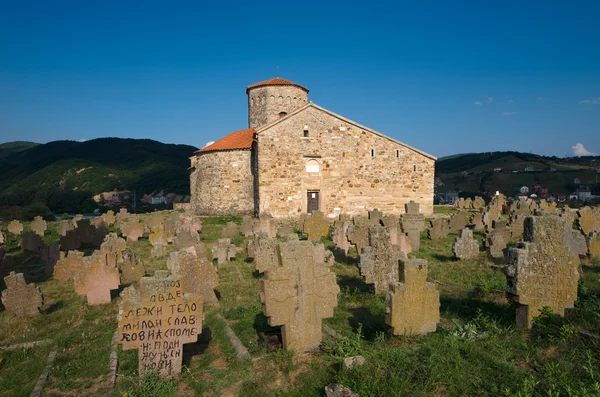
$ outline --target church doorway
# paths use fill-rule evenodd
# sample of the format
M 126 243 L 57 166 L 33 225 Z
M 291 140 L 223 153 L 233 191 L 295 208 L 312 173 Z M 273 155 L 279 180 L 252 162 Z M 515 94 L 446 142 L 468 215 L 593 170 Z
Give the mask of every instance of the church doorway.
M 318 211 L 319 209 L 319 191 L 308 191 L 307 194 L 307 213 L 311 213 L 314 211 Z

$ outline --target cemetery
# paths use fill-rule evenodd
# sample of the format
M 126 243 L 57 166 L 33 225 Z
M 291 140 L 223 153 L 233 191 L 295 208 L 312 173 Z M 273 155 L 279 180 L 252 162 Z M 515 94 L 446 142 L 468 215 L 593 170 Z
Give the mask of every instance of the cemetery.
M 429 396 L 600 396 L 600 207 L 559 208 L 526 200 L 509 203 L 500 195 L 487 204 L 482 198 L 460 202 L 454 207 L 434 207 L 434 214 L 424 214 L 418 203 L 407 202 L 400 216 L 373 209 L 360 215 L 329 217 L 317 211 L 294 218 L 276 219 L 265 213 L 256 216 L 201 216 L 181 210 L 136 214 L 110 211 L 94 219 L 48 222 L 38 219 L 0 223 L 0 265 L 2 308 L 0 312 L 0 396 Z

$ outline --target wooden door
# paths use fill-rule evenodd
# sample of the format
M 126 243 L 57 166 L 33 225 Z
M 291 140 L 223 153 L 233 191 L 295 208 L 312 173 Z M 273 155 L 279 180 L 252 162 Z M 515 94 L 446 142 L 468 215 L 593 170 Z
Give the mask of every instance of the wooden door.
M 308 191 L 307 194 L 307 213 L 311 213 L 314 211 L 318 211 L 319 209 L 319 192 L 317 191 Z

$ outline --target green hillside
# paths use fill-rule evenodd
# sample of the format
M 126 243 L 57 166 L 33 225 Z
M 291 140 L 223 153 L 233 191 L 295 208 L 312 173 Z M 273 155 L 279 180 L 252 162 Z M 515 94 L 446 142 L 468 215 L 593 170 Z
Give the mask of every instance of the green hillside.
M 500 191 L 508 195 L 515 195 L 521 186 L 527 186 L 531 189 L 534 185 L 539 184 L 553 194 L 564 194 L 574 191 L 580 186 L 588 186 L 594 190 L 598 189 L 600 161 L 600 156 L 596 156 L 564 158 L 542 156 L 528 153 L 512 152 L 488 152 L 486 153 L 474 153 L 451 156 L 440 159 L 436 162 L 436 176 L 440 177 L 444 185 L 437 188 L 439 192 L 454 190 L 472 193 L 479 193 Z M 580 185 L 573 183 L 576 178 L 580 178 Z
M 189 194 L 188 158 L 197 148 L 185 145 L 164 144 L 156 141 L 112 138 L 102 138 L 84 142 L 66 141 L 57 141 L 31 147 L 8 155 L 0 159 L 0 205 L 9 206 L 21 206 L 36 202 L 60 201 L 65 196 L 81 195 L 81 192 L 87 192 L 88 196 L 114 190 L 136 190 L 139 195 L 162 191 L 166 193 Z
M 13 153 L 25 150 L 39 145 L 38 143 L 22 141 L 16 141 L 10 142 L 0 144 L 0 158 L 5 157 Z

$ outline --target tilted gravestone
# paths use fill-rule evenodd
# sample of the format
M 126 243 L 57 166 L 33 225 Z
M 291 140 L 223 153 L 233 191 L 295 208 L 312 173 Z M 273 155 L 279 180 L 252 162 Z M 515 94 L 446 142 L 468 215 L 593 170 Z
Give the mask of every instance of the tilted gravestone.
M 390 228 L 377 224 L 369 227 L 369 246 L 365 247 L 360 255 L 360 271 L 362 276 L 365 277 L 365 283 L 374 285 L 375 294 L 382 294 L 386 292 L 390 283 L 395 282 L 399 280 L 399 272 L 400 260 L 408 258 L 406 253 L 402 252 L 400 246 L 391 243 Z
M 579 228 L 583 233 L 586 236 L 595 231 L 600 233 L 600 210 L 596 208 L 588 207 L 583 207 L 577 211 L 579 218 L 577 222 Z
M 507 225 L 506 221 L 502 220 L 498 220 L 493 222 L 494 228 L 486 233 L 485 238 L 485 245 L 488 250 L 489 254 L 494 258 L 504 258 L 504 250 L 507 246 L 510 239 L 511 232 Z
M 407 235 L 411 243 L 412 250 L 415 251 L 419 250 L 420 244 L 420 234 L 425 228 L 424 224 L 425 218 L 424 214 L 420 213 L 419 204 L 413 201 L 411 201 L 405 205 L 405 213 L 401 216 L 403 232 Z
M 196 342 L 198 337 L 202 330 L 203 314 L 203 303 L 200 295 L 194 294 L 185 294 L 179 277 L 169 276 L 169 271 L 157 270 L 154 277 L 143 277 L 137 289 L 131 285 L 121 293 L 122 300 L 119 305 L 118 322 L 118 340 L 124 350 L 138 349 L 138 370 L 140 377 L 146 373 L 157 372 L 162 379 L 168 379 L 178 377 L 181 371 L 183 344 Z
M 131 254 L 125 254 L 123 257 L 123 261 L 119 265 L 121 272 L 121 279 L 123 284 L 129 284 L 134 282 L 138 282 L 141 278 L 145 276 L 145 268 L 143 264 L 135 255 Z
M 253 236 L 254 232 L 253 229 L 254 221 L 252 217 L 248 216 L 243 216 L 240 228 L 240 232 L 245 236 L 243 237 L 249 237 Z
M 107 265 L 106 256 L 96 250 L 94 255 L 84 258 L 84 267 L 74 275 L 74 282 L 75 292 L 81 296 L 86 296 L 88 305 L 93 305 L 106 304 L 111 302 L 111 296 L 110 291 L 119 288 L 120 282 L 120 278 L 119 271 L 116 267 Z
M 212 247 L 212 253 L 213 259 L 217 259 L 217 264 L 224 264 L 228 262 L 236 257 L 237 250 L 234 244 L 232 244 L 230 239 L 219 239 L 217 244 Z
M 466 211 L 460 211 L 455 214 L 451 218 L 449 223 L 450 233 L 457 234 L 469 224 L 469 213 Z
M 47 224 L 45 220 L 43 220 L 41 216 L 36 216 L 30 225 L 31 230 L 38 235 L 38 236 L 43 237 L 46 229 L 47 229 Z
M 484 223 L 483 222 L 483 214 L 484 213 L 481 212 L 474 214 L 471 220 L 471 224 L 473 225 L 473 230 L 476 231 L 483 231 L 485 227 Z
M 449 234 L 450 230 L 448 220 L 443 218 L 437 218 L 430 220 L 428 231 L 427 230 L 429 239 L 433 240 L 444 239 Z
M 400 282 L 390 283 L 386 298 L 385 321 L 392 329 L 393 335 L 422 335 L 435 331 L 440 320 L 440 296 L 434 284 L 427 281 L 427 261 L 422 259 L 410 259 L 402 262 L 400 273 Z
M 171 272 L 173 276 L 180 278 L 182 289 L 184 294 L 192 293 L 201 296 L 203 301 L 208 304 L 216 304 L 218 301 L 216 296 L 214 290 L 218 285 L 218 275 L 216 270 L 212 264 L 205 258 L 196 257 L 195 248 L 191 247 L 186 249 L 171 253 L 167 261 L 167 267 Z
M 473 233 L 471 229 L 466 228 L 460 231 L 460 236 L 456 238 L 454 242 L 452 247 L 452 251 L 455 257 L 459 259 L 471 259 L 479 257 L 479 245 L 473 237 Z
M 68 251 L 67 255 L 63 252 L 60 253 L 60 257 L 56 264 L 54 268 L 53 277 L 56 280 L 62 282 L 72 279 L 74 275 L 84 267 L 83 257 L 84 253 L 79 251 Z
M 327 219 L 325 219 L 323 212 L 319 211 L 314 211 L 311 215 L 306 218 L 303 227 L 303 232 L 307 235 L 309 240 L 314 241 L 320 241 L 322 236 L 323 237 L 327 236 L 329 229 L 329 223 Z
M 122 235 L 126 237 L 128 242 L 136 242 L 139 238 L 143 236 L 144 232 L 144 226 L 138 222 L 137 218 L 135 218 L 122 225 L 121 229 Z
M 100 252 L 106 255 L 107 259 L 107 264 L 110 266 L 118 266 L 116 265 L 124 262 L 123 254 L 125 250 L 127 245 L 126 241 L 122 238 L 118 237 L 116 233 L 111 233 L 104 237 L 104 241 L 100 247 Z
M 590 233 L 587 239 L 588 251 L 589 256 L 592 260 L 596 258 L 600 259 L 600 232 L 593 232 L 591 233 Z
M 351 244 L 355 246 L 359 255 L 362 251 L 363 248 L 369 245 L 369 222 L 368 218 L 364 216 L 359 215 L 354 217 L 352 224 L 348 226 L 347 233 L 347 237 Z
M 62 220 L 59 224 L 57 228 L 57 232 L 62 236 L 66 236 L 67 232 L 70 230 L 74 230 L 75 228 L 71 222 L 67 220 Z
M 322 335 L 322 318 L 333 317 L 333 310 L 337 305 L 337 297 L 340 291 L 335 276 L 328 268 L 334 263 L 327 259 L 323 244 L 314 245 L 309 241 L 290 241 L 279 244 L 280 250 L 280 266 L 270 268 L 265 271 L 264 278 L 261 283 L 261 300 L 264 312 L 269 319 L 269 325 L 274 326 L 281 325 L 283 344 L 286 349 L 300 352 L 316 348 L 321 344 Z
M 95 233 L 96 233 L 96 227 L 90 223 L 90 219 L 82 219 L 77 221 L 77 225 L 76 230 L 80 240 L 82 244 L 91 244 Z
M 352 222 L 344 221 L 338 220 L 334 222 L 334 223 L 331 229 L 331 236 L 332 240 L 335 245 L 335 250 L 336 254 L 346 255 L 351 245 L 348 239 L 347 234 L 348 229 Z
M 8 232 L 12 234 L 20 235 L 22 233 L 23 229 L 23 224 L 16 220 L 14 220 L 10 222 L 7 228 Z
M 43 304 L 43 295 L 40 289 L 34 283 L 26 284 L 23 273 L 10 272 L 4 279 L 7 289 L 3 290 L 1 296 L 2 303 L 7 311 L 18 317 L 30 317 L 40 314 L 40 308 Z
M 499 220 L 501 216 L 501 212 L 495 208 L 491 206 L 483 215 L 483 222 L 487 230 L 493 228 L 493 223 L 498 220 Z
M 240 227 L 237 223 L 233 222 L 227 222 L 227 223 L 221 232 L 221 238 L 232 238 L 239 235 L 240 233 Z
M 115 218 L 114 212 L 111 210 L 108 211 L 102 215 L 102 217 L 105 223 L 109 226 L 113 225 L 114 224 L 116 219 Z
M 540 310 L 545 307 L 550 307 L 553 312 L 563 316 L 565 308 L 572 308 L 577 297 L 579 257 L 568 249 L 564 242 L 569 229 L 567 225 L 557 217 L 553 216 L 528 217 L 525 221 L 524 242 L 519 243 L 516 248 L 509 249 L 505 271 L 507 278 L 507 297 L 517 304 L 516 319 L 517 326 L 525 328 L 531 327 L 533 318 L 540 314 Z

